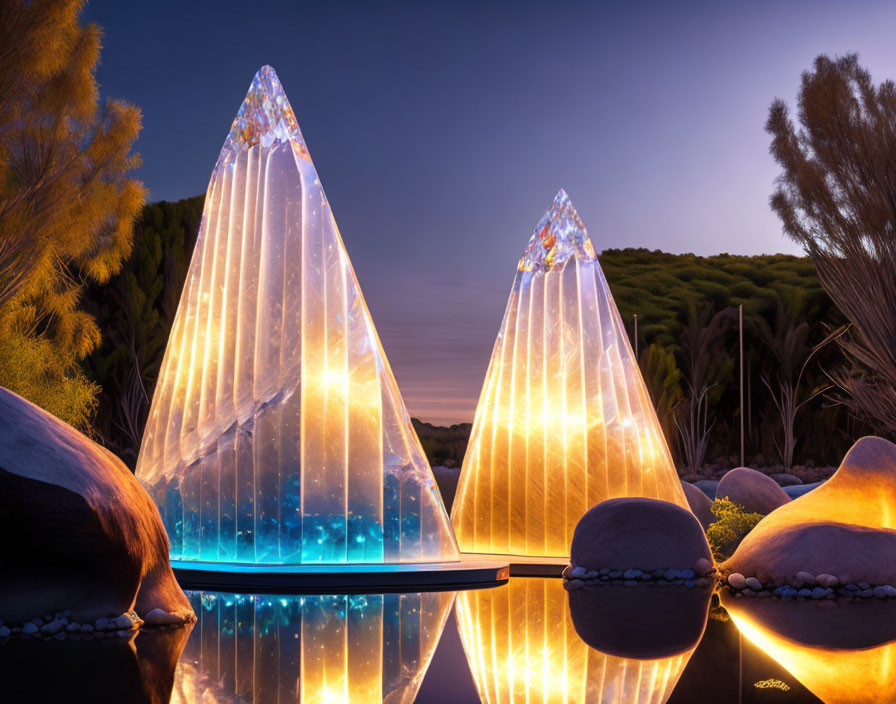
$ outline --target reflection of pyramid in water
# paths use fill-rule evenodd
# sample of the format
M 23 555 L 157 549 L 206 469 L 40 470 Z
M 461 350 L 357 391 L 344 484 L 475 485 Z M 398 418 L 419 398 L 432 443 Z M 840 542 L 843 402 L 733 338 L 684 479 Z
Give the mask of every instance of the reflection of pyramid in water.
M 506 585 L 493 589 L 463 592 L 458 595 L 456 610 L 459 632 L 481 701 L 486 704 L 515 704 L 519 702 L 562 702 L 566 704 L 591 703 L 661 704 L 669 698 L 697 644 L 680 653 L 655 659 L 637 659 L 606 654 L 588 647 L 576 632 L 571 618 L 567 595 L 560 579 L 514 578 Z
M 186 704 L 239 701 L 248 704 L 275 704 L 282 702 L 337 704 L 345 702 L 403 704 L 413 702 L 435 649 L 454 599 L 454 592 L 411 594 L 276 596 L 189 592 L 198 621 L 177 668 L 171 704 Z
M 216 164 L 207 193 L 201 228 L 159 377 L 136 472 L 158 504 L 170 536 L 172 559 L 257 563 L 429 562 L 457 559 L 457 548 L 441 499 L 395 383 L 299 127 L 273 69 L 264 66 L 255 77 Z
M 519 266 L 486 376 L 451 516 L 463 552 L 567 557 L 574 527 L 587 508 L 612 497 L 638 496 L 661 499 L 687 507 L 669 452 L 618 312 L 585 229 L 566 193 L 561 189 L 534 232 Z

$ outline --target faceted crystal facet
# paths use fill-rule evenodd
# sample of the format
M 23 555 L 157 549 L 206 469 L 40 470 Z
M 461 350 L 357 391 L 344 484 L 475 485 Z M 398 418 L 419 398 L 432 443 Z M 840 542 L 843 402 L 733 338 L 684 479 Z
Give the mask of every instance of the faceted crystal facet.
M 248 93 L 233 122 L 222 151 L 222 156 L 230 156 L 235 153 L 247 150 L 259 144 L 263 147 L 269 147 L 278 142 L 290 142 L 298 146 L 300 151 L 307 154 L 307 149 L 298 124 L 285 93 L 273 68 L 265 65 L 257 73 L 253 80 Z
M 463 592 L 458 595 L 456 609 L 458 628 L 467 658 L 481 701 L 490 704 L 516 704 L 520 702 L 563 702 L 569 704 L 602 703 L 661 704 L 669 698 L 696 646 L 667 657 L 643 659 L 606 654 L 589 647 L 578 635 L 570 611 L 570 599 L 560 579 L 514 578 L 506 585 L 493 589 Z
M 160 373 L 136 470 L 157 503 L 170 537 L 172 559 L 244 563 L 427 562 L 457 559 L 457 548 L 441 498 L 382 349 L 328 203 L 290 107 L 272 69 L 265 67 L 258 73 L 223 148 L 208 189 L 201 227 Z
M 658 498 L 688 507 L 660 427 L 613 299 L 585 230 L 566 194 L 562 190 L 543 218 L 517 272 L 481 394 L 452 512 L 452 521 L 463 552 L 566 557 L 576 523 L 588 508 L 606 499 L 628 496 Z
M 171 704 L 240 702 L 247 704 L 276 704 L 280 702 L 299 702 L 303 704 L 335 704 L 351 702 L 401 704 L 414 702 L 454 600 L 454 592 L 401 594 L 273 596 L 204 592 L 187 592 L 198 619 L 175 672 Z
M 562 268 L 569 258 L 574 256 L 583 261 L 593 261 L 595 257 L 594 250 L 585 228 L 566 192 L 561 189 L 535 229 L 518 267 L 520 271 L 544 272 L 553 269 Z

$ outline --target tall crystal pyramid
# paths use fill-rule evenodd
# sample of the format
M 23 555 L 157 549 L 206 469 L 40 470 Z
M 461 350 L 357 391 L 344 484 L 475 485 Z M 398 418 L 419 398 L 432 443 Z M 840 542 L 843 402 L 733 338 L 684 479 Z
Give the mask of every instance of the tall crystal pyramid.
M 662 499 L 689 508 L 624 328 L 586 230 L 565 192 L 561 189 L 536 228 L 521 259 L 482 390 L 452 512 L 452 520 L 462 552 L 558 557 L 567 557 L 575 524 L 589 507 L 609 498 L 636 496 Z
M 160 373 L 137 466 L 137 474 L 157 502 L 170 535 L 172 559 L 263 564 L 432 562 L 458 559 L 456 543 L 436 485 L 401 398 L 299 127 L 274 70 L 266 65 L 256 74 L 211 175 L 198 239 Z

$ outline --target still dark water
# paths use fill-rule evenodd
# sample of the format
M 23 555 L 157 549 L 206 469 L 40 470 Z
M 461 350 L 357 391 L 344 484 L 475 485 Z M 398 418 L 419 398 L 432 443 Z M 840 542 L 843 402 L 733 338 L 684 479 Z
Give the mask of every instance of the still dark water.
M 197 704 L 315 702 L 368 702 L 441 704 L 583 702 L 677 704 L 700 702 L 891 702 L 896 696 L 896 608 L 879 603 L 844 605 L 752 599 L 724 600 L 725 608 L 707 591 L 674 587 L 609 587 L 566 594 L 559 579 L 516 578 L 495 589 L 443 593 L 281 596 L 188 591 L 199 619 L 193 628 L 141 633 L 130 641 L 31 641 L 14 639 L 0 645 L 0 702 L 136 702 Z

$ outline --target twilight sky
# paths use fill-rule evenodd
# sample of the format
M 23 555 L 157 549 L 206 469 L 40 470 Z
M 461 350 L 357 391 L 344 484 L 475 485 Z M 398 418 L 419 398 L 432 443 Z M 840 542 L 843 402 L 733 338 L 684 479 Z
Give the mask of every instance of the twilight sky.
M 896 4 L 889 2 L 650 2 L 608 3 L 553 1 L 342 2 L 155 0 L 149 3 L 91 0 L 85 16 L 106 29 L 99 78 L 103 96 L 127 99 L 143 108 L 144 128 L 137 147 L 145 162 L 140 172 L 153 200 L 175 200 L 203 192 L 229 127 L 256 70 L 266 62 L 275 67 L 300 124 L 410 414 L 438 424 L 471 420 L 519 257 L 540 216 L 560 186 L 568 190 L 598 249 L 636 246 L 675 252 L 750 254 L 799 251 L 785 239 L 767 203 L 776 173 L 763 127 L 772 98 L 794 99 L 800 76 L 817 54 L 856 51 L 876 81 L 896 77 Z

